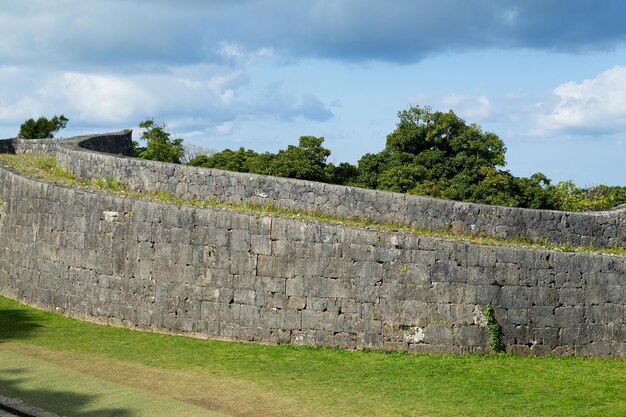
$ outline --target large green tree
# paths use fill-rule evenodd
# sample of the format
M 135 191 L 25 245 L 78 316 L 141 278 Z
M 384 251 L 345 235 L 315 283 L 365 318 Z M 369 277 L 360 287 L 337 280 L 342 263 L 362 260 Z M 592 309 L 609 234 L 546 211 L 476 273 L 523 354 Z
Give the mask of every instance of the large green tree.
M 434 112 L 428 107 L 415 106 L 398 113 L 399 121 L 394 131 L 388 135 L 385 149 L 376 154 L 368 154 L 361 158 L 358 165 L 359 176 L 352 183 L 360 186 L 398 192 L 405 192 L 458 200 L 517 206 L 554 208 L 554 189 L 549 187 L 549 181 L 541 173 L 529 178 L 520 179 L 501 169 L 505 164 L 505 146 L 497 135 L 483 131 L 477 124 L 468 124 L 453 112 Z
M 36 120 L 32 118 L 28 119 L 20 126 L 20 130 L 17 137 L 28 139 L 38 139 L 53 138 L 57 132 L 66 127 L 68 120 L 62 113 L 60 116 L 55 116 L 50 119 L 44 117 L 40 117 Z
M 147 159 L 165 162 L 177 163 L 181 163 L 181 159 L 184 155 L 185 151 L 183 145 L 183 140 L 179 138 L 171 139 L 171 133 L 167 131 L 165 123 L 157 124 L 152 119 L 148 119 L 139 123 L 140 128 L 145 129 L 141 136 L 141 140 L 146 142 L 146 147 L 135 147 L 135 155 L 143 159 Z

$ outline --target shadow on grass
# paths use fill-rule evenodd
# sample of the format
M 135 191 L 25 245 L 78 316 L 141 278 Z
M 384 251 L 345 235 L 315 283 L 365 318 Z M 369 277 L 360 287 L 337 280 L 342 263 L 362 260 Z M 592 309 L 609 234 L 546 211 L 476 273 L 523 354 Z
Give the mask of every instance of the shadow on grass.
M 6 397 L 17 398 L 29 405 L 36 407 L 65 416 L 72 417 L 133 417 L 137 414 L 130 410 L 116 408 L 88 409 L 89 404 L 95 400 L 98 396 L 51 389 L 26 389 L 21 386 L 26 383 L 28 378 L 24 375 L 28 372 L 23 369 L 5 369 L 0 371 L 0 394 Z
M 26 339 L 32 336 L 38 329 L 44 327 L 36 322 L 40 319 L 30 312 L 31 311 L 16 309 L 0 309 L 0 343 L 12 340 Z

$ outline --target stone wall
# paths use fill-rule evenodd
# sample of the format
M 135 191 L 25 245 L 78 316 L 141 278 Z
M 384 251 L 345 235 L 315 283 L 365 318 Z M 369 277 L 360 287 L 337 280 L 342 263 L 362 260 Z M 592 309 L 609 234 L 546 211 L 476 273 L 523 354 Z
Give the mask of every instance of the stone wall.
M 30 153 L 35 154 L 55 154 L 57 149 L 57 144 L 59 143 L 59 139 L 25 139 L 15 138 L 14 143 L 15 153 L 22 154 Z
M 264 204 L 270 203 L 284 207 L 329 213 L 334 215 L 369 218 L 378 222 L 396 222 L 429 229 L 449 229 L 502 237 L 517 236 L 536 240 L 543 239 L 559 243 L 569 242 L 580 245 L 611 246 L 626 246 L 626 208 L 590 213 L 576 213 L 546 210 L 535 210 L 466 203 L 397 193 L 385 192 L 306 181 L 193 167 L 115 156 L 104 153 L 87 152 L 84 148 L 99 149 L 90 144 L 97 140 L 101 150 L 111 145 L 111 141 L 102 146 L 102 137 L 124 146 L 124 131 L 117 137 L 113 134 L 94 139 L 87 137 L 62 142 L 57 152 L 60 163 L 82 178 L 113 177 L 135 189 L 147 191 L 168 191 L 181 198 L 209 199 L 214 198 L 235 203 L 252 201 Z
M 494 305 L 509 352 L 571 354 L 626 357 L 625 257 L 566 253 L 510 247 L 489 247 L 405 234 L 240 213 L 220 209 L 181 207 L 90 192 L 26 178 L 8 169 L 0 168 L 0 287 L 1 293 L 29 304 L 83 318 L 125 326 L 239 340 L 362 348 L 400 349 L 421 352 L 460 353 L 484 351 L 488 341 L 482 312 L 486 304 Z M 175 167 L 167 165 L 156 174 Z
M 131 156 L 133 151 L 132 140 L 132 129 L 126 129 L 117 132 L 79 136 L 62 140 L 62 151 L 66 151 L 68 149 L 72 150 L 74 155 L 82 159 L 86 158 L 90 154 L 94 152 L 101 152 L 121 156 Z
M 118 132 L 80 136 L 66 139 L 32 139 L 12 138 L 0 140 L 0 153 L 11 153 L 26 154 L 28 153 L 57 155 L 57 145 L 62 142 L 66 147 L 70 147 L 80 153 L 75 156 L 80 157 L 83 152 L 88 154 L 90 151 L 103 152 L 115 155 L 132 155 L 132 130 L 127 129 Z M 81 147 L 75 146 L 81 142 Z
M 1 140 L 0 141 L 0 153 L 15 153 L 14 145 L 13 143 L 14 139 L 3 139 Z
M 22 154 L 26 153 L 43 154 L 56 154 L 57 144 L 60 141 L 56 139 L 30 139 L 13 138 L 9 139 L 0 140 L 0 153 L 15 153 Z

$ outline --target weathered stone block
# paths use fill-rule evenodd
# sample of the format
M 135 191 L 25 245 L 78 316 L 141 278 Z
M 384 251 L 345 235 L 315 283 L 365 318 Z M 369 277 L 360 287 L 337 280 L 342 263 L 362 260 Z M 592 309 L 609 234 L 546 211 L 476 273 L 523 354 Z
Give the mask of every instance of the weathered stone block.
M 298 310 L 302 310 L 306 308 L 307 306 L 307 298 L 302 296 L 289 296 L 287 300 L 287 307 L 293 309 Z
M 581 288 L 562 288 L 558 290 L 559 296 L 559 303 L 563 305 L 574 306 L 583 304 L 585 300 L 585 291 Z

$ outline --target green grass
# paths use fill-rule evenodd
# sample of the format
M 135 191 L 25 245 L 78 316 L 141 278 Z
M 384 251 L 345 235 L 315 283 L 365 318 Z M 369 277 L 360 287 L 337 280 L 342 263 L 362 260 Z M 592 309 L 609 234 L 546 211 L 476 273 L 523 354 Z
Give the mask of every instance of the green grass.
M 96 325 L 33 309 L 0 296 L 0 349 L 48 352 L 49 357 L 64 355 L 65 366 L 74 363 L 66 357 L 75 357 L 81 372 L 116 378 L 114 373 L 105 371 L 116 367 L 143 370 L 128 376 L 130 385 L 152 387 L 165 378 L 161 375 L 175 375 L 160 395 L 183 396 L 190 402 L 201 403 L 200 397 L 214 398 L 213 409 L 241 415 L 277 415 L 389 416 L 626 416 L 626 361 L 576 357 L 518 357 L 501 354 L 460 356 L 426 355 L 364 351 L 345 351 L 337 349 L 249 344 L 195 339 Z M 236 412 L 246 404 L 223 405 L 231 391 L 255 405 L 246 412 Z M 183 385 L 187 378 L 202 386 L 198 399 L 182 392 L 191 389 Z M 144 384 L 134 374 L 142 374 L 152 379 Z M 215 396 L 214 389 L 223 389 Z
M 74 177 L 72 173 L 59 166 L 54 156 L 25 154 L 16 155 L 0 154 L 0 163 L 13 168 L 26 175 L 51 182 L 90 189 L 94 191 L 103 192 L 135 198 L 146 199 L 179 206 L 208 207 L 221 208 L 241 212 L 316 221 L 395 232 L 400 232 L 489 246 L 517 246 L 566 252 L 596 253 L 626 256 L 626 248 L 620 246 L 600 247 L 592 245 L 581 246 L 568 243 L 550 243 L 547 239 L 533 240 L 521 237 L 504 238 L 466 233 L 459 233 L 448 230 L 427 229 L 398 223 L 380 223 L 367 218 L 353 217 L 342 217 L 315 211 L 306 211 L 281 207 L 271 203 L 263 205 L 255 202 L 241 203 L 220 202 L 216 195 L 206 200 L 186 199 L 179 198 L 168 192 L 152 192 L 130 191 L 124 184 L 113 178 L 104 178 L 94 179 L 90 182 Z
M 56 161 L 55 156 L 44 155 L 22 154 L 17 155 L 13 154 L 0 154 L 0 163 L 10 167 L 26 175 L 34 178 L 41 179 L 55 183 L 60 183 L 73 186 L 79 186 L 84 183 L 76 179 L 72 173 L 62 168 Z
M 82 373 L 14 350 L 3 350 L 0 346 L 0 394 L 12 398 L 18 398 L 28 404 L 38 403 L 60 415 L 100 417 L 120 416 L 147 417 L 159 415 L 171 416 L 175 415 L 217 417 L 224 415 L 180 401 L 160 396 L 143 389 L 139 389 Z M 10 367 L 5 367 L 1 364 L 10 364 Z

